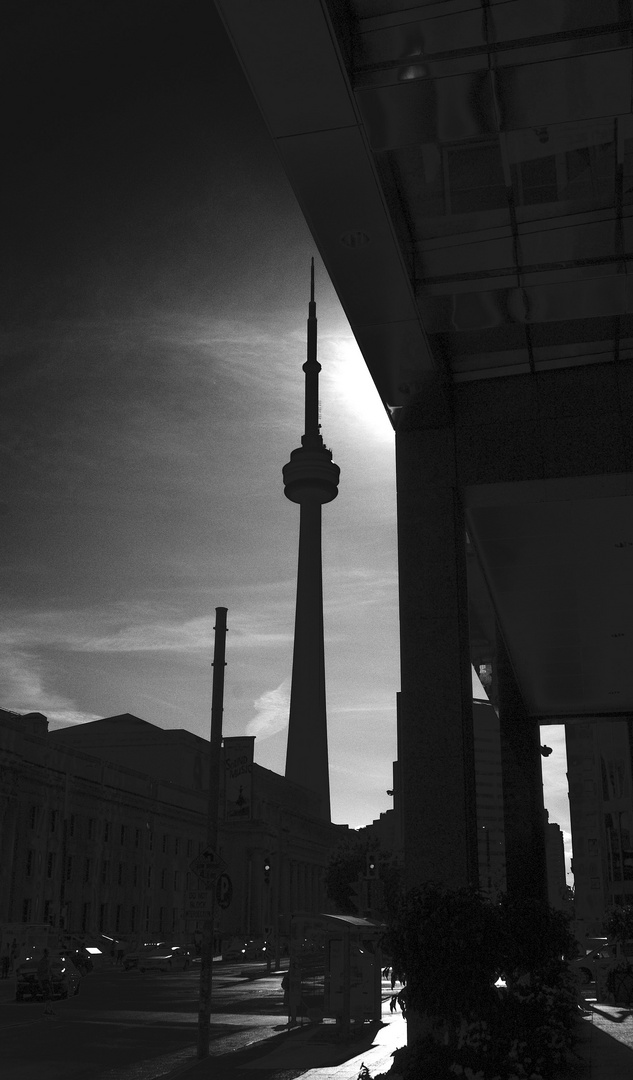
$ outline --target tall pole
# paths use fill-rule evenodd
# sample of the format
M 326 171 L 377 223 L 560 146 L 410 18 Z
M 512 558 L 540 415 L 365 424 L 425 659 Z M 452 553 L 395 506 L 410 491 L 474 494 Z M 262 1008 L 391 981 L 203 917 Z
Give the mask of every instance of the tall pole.
M 217 847 L 222 727 L 227 609 L 219 606 L 216 611 L 210 741 L 207 822 L 207 849 L 215 851 Z M 215 882 L 211 890 L 211 905 L 210 916 L 203 924 L 201 959 L 197 1055 L 199 1059 L 209 1057 L 210 1022 L 212 985 L 212 966 L 214 947 L 214 902 Z

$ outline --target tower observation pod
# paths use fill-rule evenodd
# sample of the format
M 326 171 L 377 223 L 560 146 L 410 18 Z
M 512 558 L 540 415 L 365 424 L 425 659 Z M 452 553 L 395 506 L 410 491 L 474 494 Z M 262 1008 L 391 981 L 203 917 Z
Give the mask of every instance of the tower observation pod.
M 321 506 L 337 497 L 340 469 L 332 460 L 332 453 L 324 445 L 320 430 L 319 415 L 318 379 L 321 366 L 317 360 L 317 324 L 314 294 L 314 260 L 311 261 L 311 288 L 307 326 L 307 359 L 303 366 L 305 374 L 305 428 L 300 447 L 292 451 L 290 460 L 283 468 L 285 497 L 300 505 L 300 529 L 294 643 L 286 767 L 286 778 L 314 791 L 321 797 L 321 817 L 330 821 L 330 801 L 325 682 L 321 536 Z

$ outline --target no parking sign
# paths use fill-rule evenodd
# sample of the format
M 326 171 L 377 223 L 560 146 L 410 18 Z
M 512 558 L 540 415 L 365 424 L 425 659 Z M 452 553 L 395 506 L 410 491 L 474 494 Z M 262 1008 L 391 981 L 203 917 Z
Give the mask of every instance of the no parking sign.
M 222 873 L 218 878 L 216 884 L 216 901 L 220 909 L 224 909 L 228 908 L 231 902 L 233 893 L 233 886 L 230 878 L 226 873 Z

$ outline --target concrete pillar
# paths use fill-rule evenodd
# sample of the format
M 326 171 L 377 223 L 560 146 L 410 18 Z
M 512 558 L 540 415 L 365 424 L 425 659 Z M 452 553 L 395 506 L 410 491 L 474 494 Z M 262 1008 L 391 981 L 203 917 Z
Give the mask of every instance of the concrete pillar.
M 431 880 L 453 887 L 477 883 L 478 872 L 471 677 L 469 653 L 464 514 L 456 479 L 454 431 L 447 419 L 420 429 L 406 415 L 399 423 L 396 439 L 400 613 L 401 691 L 399 698 L 399 748 L 405 864 L 409 885 Z
M 547 885 L 545 829 L 539 723 L 527 715 L 503 638 L 497 633 L 496 664 L 502 761 L 506 866 L 506 888 L 509 896 L 528 897 L 547 901 Z

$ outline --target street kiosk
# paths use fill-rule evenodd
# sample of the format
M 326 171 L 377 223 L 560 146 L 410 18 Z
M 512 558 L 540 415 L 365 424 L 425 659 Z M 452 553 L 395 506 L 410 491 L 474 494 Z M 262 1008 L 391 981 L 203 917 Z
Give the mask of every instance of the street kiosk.
M 360 1025 L 366 1022 L 381 1022 L 381 942 L 385 929 L 383 925 L 370 920 L 351 916 L 322 914 L 318 915 L 294 914 L 291 919 L 289 986 L 289 1022 L 305 1017 L 314 1021 L 332 1017 L 343 1032 L 348 1032 L 351 1024 Z

